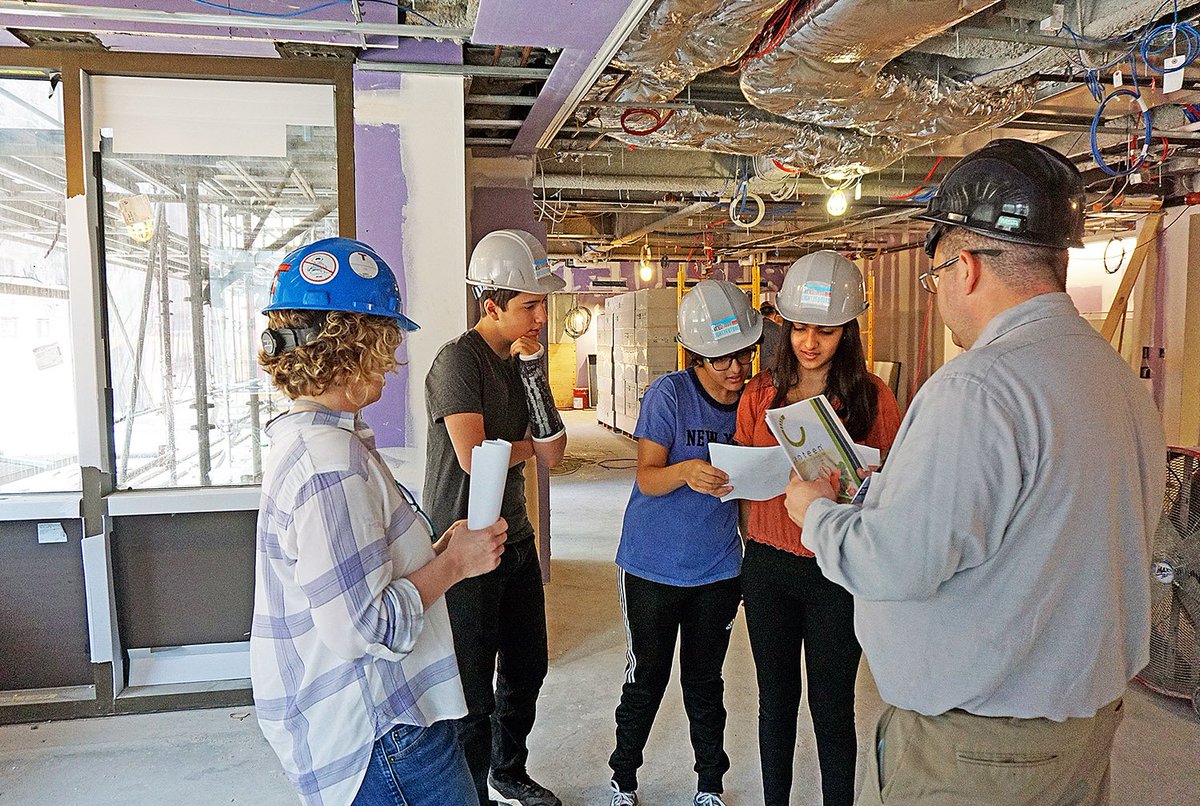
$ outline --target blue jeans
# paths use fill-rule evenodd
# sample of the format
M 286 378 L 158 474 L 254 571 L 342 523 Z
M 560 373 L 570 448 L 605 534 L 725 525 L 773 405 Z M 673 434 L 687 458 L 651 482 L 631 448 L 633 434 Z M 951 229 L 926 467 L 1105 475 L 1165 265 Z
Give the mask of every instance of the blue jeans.
M 474 786 L 458 738 L 456 722 L 447 719 L 426 727 L 396 725 L 375 742 L 366 775 L 352 806 L 455 806 L 474 803 L 477 799 Z

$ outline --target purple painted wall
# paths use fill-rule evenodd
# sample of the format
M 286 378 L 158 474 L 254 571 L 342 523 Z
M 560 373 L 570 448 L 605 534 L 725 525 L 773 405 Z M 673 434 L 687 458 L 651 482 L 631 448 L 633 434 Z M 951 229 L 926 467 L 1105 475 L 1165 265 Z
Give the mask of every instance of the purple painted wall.
M 407 201 L 407 187 L 402 163 L 401 132 L 396 125 L 355 125 L 356 202 L 358 239 L 372 246 L 388 263 L 396 275 L 402 301 L 406 298 L 405 268 L 402 232 L 404 207 Z M 411 379 L 406 365 L 407 347 L 403 342 L 396 354 L 402 365 L 389 378 L 380 401 L 364 409 L 363 417 L 375 432 L 379 447 L 406 447 L 410 414 L 408 403 Z M 355 91 L 398 88 L 403 77 L 398 74 L 355 71 Z

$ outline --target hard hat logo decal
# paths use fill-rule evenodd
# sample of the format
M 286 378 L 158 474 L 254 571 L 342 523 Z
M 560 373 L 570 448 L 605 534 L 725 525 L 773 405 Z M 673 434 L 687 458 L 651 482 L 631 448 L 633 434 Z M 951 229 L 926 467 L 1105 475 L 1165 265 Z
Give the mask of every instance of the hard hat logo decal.
M 801 289 L 801 305 L 827 311 L 831 308 L 832 301 L 832 283 L 817 281 L 806 281 Z
M 373 279 L 379 274 L 378 263 L 374 258 L 365 252 L 351 252 L 348 258 L 348 262 L 353 272 L 364 279 Z
M 730 316 L 728 317 L 711 323 L 711 328 L 714 339 L 719 340 L 737 334 L 741 332 L 741 327 L 736 316 Z
M 290 271 L 291 265 L 287 263 L 280 263 L 278 266 L 276 271 L 273 276 L 269 296 L 273 297 L 277 286 L 280 274 Z
M 540 279 L 550 274 L 552 270 L 548 259 L 536 259 L 533 264 L 533 270 L 535 279 Z
M 806 441 L 806 434 L 803 425 L 799 430 L 799 439 L 795 440 L 788 434 L 785 428 L 786 417 L 781 415 L 779 422 L 780 433 L 783 435 L 785 440 L 791 445 L 798 448 L 803 446 Z
M 338 272 L 339 265 L 336 257 L 327 252 L 315 252 L 305 257 L 300 264 L 299 271 L 302 277 L 310 283 L 316 285 L 322 285 L 329 282 L 335 278 Z

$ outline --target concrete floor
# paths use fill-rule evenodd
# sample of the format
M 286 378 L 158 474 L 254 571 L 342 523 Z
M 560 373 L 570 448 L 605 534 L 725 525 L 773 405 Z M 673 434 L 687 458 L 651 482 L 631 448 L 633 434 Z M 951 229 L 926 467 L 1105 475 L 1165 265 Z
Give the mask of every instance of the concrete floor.
M 597 463 L 635 455 L 633 443 L 597 427 L 589 411 L 568 413 L 573 471 L 553 477 L 554 576 L 548 590 L 551 666 L 532 740 L 531 772 L 571 806 L 607 804 L 608 757 L 613 737 L 613 714 L 623 677 L 625 650 L 612 563 L 623 509 L 632 483 L 633 469 L 608 469 Z M 297 801 L 248 708 L 74 721 L 0 728 L 0 804 L 290 804 Z M 1200 724 L 1186 703 L 1156 696 L 1135 685 L 1128 692 L 1126 714 L 1113 755 L 1113 803 L 1117 806 L 1197 806 L 1200 802 Z M 730 805 L 760 803 L 756 738 L 756 687 L 743 619 L 738 619 L 726 665 L 727 747 L 734 766 L 725 781 Z M 640 793 L 646 805 L 689 803 L 694 784 L 691 754 L 678 686 L 671 686 L 648 746 Z M 815 754 L 806 708 L 802 709 L 793 800 L 797 806 L 820 803 Z M 858 712 L 861 737 L 883 707 L 864 663 L 858 680 Z

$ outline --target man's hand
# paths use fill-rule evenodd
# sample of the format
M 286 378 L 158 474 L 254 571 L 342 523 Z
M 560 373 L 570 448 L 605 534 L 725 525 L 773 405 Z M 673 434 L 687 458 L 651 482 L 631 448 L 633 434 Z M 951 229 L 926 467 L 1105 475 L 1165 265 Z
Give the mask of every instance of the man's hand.
M 828 474 L 812 481 L 803 481 L 794 472 L 787 487 L 785 503 L 790 518 L 797 526 L 802 526 L 808 509 L 813 502 L 823 497 L 835 502 L 840 483 L 840 471 L 834 469 Z
M 542 350 L 542 346 L 539 341 L 537 334 L 532 335 L 526 334 L 512 343 L 510 350 L 512 357 L 523 356 L 533 356 L 538 354 Z
M 728 485 L 729 476 L 702 459 L 692 459 L 678 464 L 677 468 L 684 483 L 695 491 L 720 498 L 732 491 L 732 487 Z

